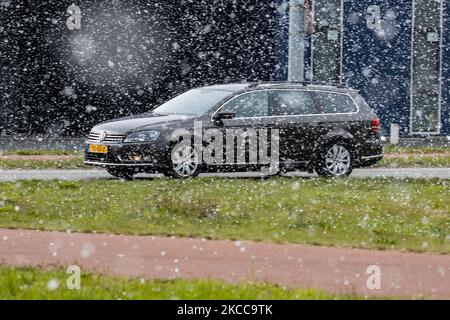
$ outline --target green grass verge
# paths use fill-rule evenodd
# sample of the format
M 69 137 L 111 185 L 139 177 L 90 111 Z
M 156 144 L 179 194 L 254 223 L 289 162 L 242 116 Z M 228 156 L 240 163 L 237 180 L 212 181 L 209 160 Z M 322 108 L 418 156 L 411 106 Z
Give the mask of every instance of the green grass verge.
M 78 157 L 73 159 L 53 160 L 24 160 L 0 159 L 0 169 L 86 169 L 91 168 L 84 165 L 82 157 Z
M 388 146 L 384 149 L 386 157 L 376 167 L 398 168 L 411 167 L 413 168 L 418 167 L 450 167 L 450 147 L 422 147 L 422 148 Z
M 298 243 L 333 246 L 344 246 L 375 249 L 388 249 L 450 253 L 450 180 L 341 179 L 333 180 L 276 177 L 267 180 L 251 179 L 228 179 L 200 178 L 182 181 L 168 179 L 140 180 L 129 182 L 105 180 L 75 182 L 53 181 L 27 181 L 0 183 L 0 228 L 27 228 L 32 229 L 144 235 L 148 234 L 263 241 Z
M 0 159 L 0 169 L 77 169 L 86 168 L 83 163 L 83 153 L 80 151 L 60 150 L 54 149 L 56 150 L 0 150 L 0 156 L 39 156 L 43 155 L 56 156 L 64 155 L 69 156 L 75 156 L 72 158 L 57 160 L 48 160 L 12 159 Z
M 412 156 L 391 158 L 385 158 L 381 161 L 374 167 L 379 168 L 450 168 L 450 156 L 427 156 L 416 155 Z
M 274 285 L 249 283 L 231 284 L 220 281 L 206 280 L 175 280 L 165 281 L 159 280 L 129 279 L 121 277 L 115 277 L 90 273 L 81 273 L 81 290 L 68 290 L 66 284 L 66 280 L 69 275 L 61 270 L 45 270 L 34 268 L 16 268 L 0 266 L 0 299 L 29 299 L 123 299 L 127 300 L 134 299 L 156 299 L 229 300 L 233 299 L 244 300 L 293 300 L 356 299 L 352 296 L 334 295 L 314 290 L 294 289 L 287 289 Z

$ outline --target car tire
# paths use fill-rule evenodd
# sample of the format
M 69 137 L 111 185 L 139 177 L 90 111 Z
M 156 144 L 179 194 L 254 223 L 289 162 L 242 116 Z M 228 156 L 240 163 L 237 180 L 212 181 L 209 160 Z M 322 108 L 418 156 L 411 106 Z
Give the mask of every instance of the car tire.
M 164 173 L 166 176 L 179 179 L 185 179 L 195 177 L 200 173 L 200 169 L 201 165 L 200 161 L 199 152 L 192 146 L 184 144 L 176 144 L 171 150 L 169 157 L 170 157 L 168 162 L 169 164 Z
M 128 168 L 108 167 L 106 169 L 109 174 L 117 178 L 125 180 L 132 180 L 134 177 L 135 173 L 134 169 Z
M 352 173 L 354 164 L 354 154 L 351 147 L 348 143 L 337 141 L 338 142 L 329 143 L 324 146 L 319 152 L 316 159 L 315 164 L 315 170 L 318 175 L 324 177 L 333 178 L 344 177 L 348 176 Z

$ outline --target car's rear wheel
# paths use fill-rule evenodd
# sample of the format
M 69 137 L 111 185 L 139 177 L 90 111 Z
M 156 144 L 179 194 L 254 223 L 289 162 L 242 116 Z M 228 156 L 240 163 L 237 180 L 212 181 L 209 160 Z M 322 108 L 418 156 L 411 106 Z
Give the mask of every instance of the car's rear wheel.
M 107 167 L 106 169 L 109 174 L 120 179 L 128 180 L 132 180 L 134 177 L 135 173 L 134 169 L 130 168 L 111 167 Z
M 174 146 L 171 152 L 170 165 L 167 169 L 165 173 L 168 176 L 175 178 L 189 178 L 197 176 L 200 172 L 200 162 L 199 153 L 194 147 L 184 144 L 178 144 Z
M 350 146 L 343 142 L 334 142 L 326 145 L 319 153 L 316 161 L 315 170 L 319 176 L 328 177 L 343 177 L 348 176 L 352 173 L 353 169 L 354 158 L 352 154 L 352 150 Z

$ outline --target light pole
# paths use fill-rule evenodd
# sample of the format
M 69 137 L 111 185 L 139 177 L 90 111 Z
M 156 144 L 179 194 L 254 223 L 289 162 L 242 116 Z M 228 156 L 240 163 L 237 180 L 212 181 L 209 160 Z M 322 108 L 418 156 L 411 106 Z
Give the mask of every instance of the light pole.
M 305 35 L 307 31 L 307 21 L 305 4 L 305 0 L 290 0 L 289 9 L 289 46 L 288 69 L 288 81 L 296 81 L 300 82 L 305 80 L 305 69 L 304 65 L 305 49 Z

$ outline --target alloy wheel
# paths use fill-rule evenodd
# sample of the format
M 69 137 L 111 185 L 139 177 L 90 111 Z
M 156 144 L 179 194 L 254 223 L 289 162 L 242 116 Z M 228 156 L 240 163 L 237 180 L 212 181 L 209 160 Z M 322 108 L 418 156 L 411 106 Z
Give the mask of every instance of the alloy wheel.
M 325 160 L 326 169 L 334 176 L 342 176 L 346 175 L 349 171 L 351 167 L 351 155 L 348 149 L 341 145 L 336 144 L 329 148 L 326 153 Z
M 193 147 L 185 145 L 180 145 L 182 146 L 175 147 L 172 153 L 172 163 L 173 171 L 180 177 L 190 177 L 196 174 L 199 165 L 199 161 L 197 153 Z

